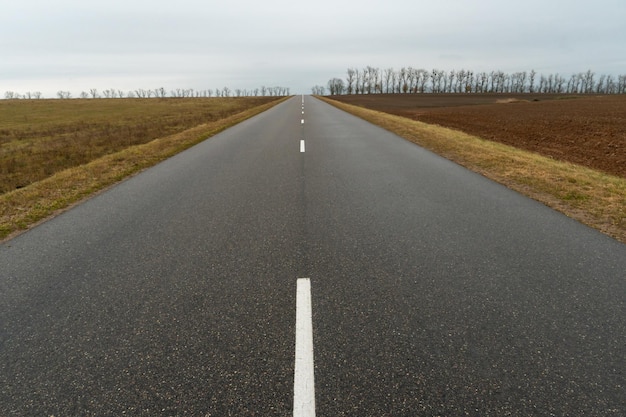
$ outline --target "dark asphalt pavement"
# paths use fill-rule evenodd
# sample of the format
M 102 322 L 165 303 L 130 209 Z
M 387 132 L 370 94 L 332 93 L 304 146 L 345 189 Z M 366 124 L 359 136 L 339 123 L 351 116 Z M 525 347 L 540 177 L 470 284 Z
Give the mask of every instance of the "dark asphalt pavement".
M 300 95 L 134 177 L 22 235 L 0 245 L 0 416 L 289 416 L 293 409 L 296 278 L 311 278 L 317 416 L 626 416 L 626 246 L 402 139 L 308 96 L 303 116 Z M 300 140 L 305 139 L 306 152 L 300 152 Z

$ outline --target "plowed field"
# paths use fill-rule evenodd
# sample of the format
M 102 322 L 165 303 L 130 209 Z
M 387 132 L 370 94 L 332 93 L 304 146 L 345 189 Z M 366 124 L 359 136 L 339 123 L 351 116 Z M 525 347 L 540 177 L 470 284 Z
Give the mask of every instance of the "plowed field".
M 626 95 L 598 96 L 476 94 L 427 94 L 385 95 L 366 95 L 332 96 L 333 99 L 429 123 L 457 129 L 482 138 L 503 143 L 558 159 L 582 165 L 626 178 Z

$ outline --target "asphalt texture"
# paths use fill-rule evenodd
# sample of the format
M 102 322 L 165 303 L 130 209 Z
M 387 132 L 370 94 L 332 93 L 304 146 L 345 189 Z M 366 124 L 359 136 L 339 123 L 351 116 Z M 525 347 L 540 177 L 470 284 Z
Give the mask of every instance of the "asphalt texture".
M 626 416 L 626 246 L 381 129 L 310 97 L 297 96 L 204 142 L 136 176 L 0 246 L 0 416 L 289 416 L 293 405 L 296 279 L 311 278 L 317 416 Z M 306 152 L 300 152 L 300 140 L 305 140 Z

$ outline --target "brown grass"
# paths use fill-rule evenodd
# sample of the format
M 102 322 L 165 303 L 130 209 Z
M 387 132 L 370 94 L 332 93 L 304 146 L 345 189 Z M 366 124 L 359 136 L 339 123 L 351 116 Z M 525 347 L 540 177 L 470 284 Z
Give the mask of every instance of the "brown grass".
M 267 103 L 271 98 L 260 97 L 252 98 L 162 99 L 123 99 L 73 100 L 0 100 L 0 194 L 34 183 L 65 169 L 87 163 L 102 156 L 113 153 L 130 146 L 146 143 L 156 138 L 181 132 L 192 127 L 224 118 L 255 106 Z
M 575 219 L 626 243 L 626 178 L 617 177 L 571 163 L 556 160 L 500 143 L 489 141 L 454 130 L 331 100 L 323 99 L 331 104 L 393 132 L 404 138 L 433 151 L 455 162 L 554 208 Z
M 9 107 L 11 115 L 0 113 L 0 177 L 8 190 L 0 194 L 0 239 L 17 233 L 82 199 L 139 171 L 155 164 L 231 126 L 270 108 L 280 101 L 275 98 L 215 98 L 211 99 L 85 100 L 52 100 L 42 103 L 30 101 L 0 103 L 5 109 Z M 18 160 L 13 168 L 7 161 Z M 18 187 L 6 184 L 25 184 Z M 12 175 L 5 174 L 12 169 Z

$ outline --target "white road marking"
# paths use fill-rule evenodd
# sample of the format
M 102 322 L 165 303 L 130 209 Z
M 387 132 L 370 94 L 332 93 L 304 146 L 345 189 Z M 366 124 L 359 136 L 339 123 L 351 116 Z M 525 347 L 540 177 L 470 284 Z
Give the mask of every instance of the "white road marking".
M 302 140 L 300 142 L 300 152 L 303 153 L 305 152 L 305 142 L 306 141 Z
M 301 119 L 301 124 L 304 124 L 304 119 Z
M 297 283 L 296 306 L 296 333 L 295 356 L 294 389 L 294 398 L 293 417 L 315 417 L 314 371 L 312 321 L 311 290 L 310 278 L 298 278 Z

